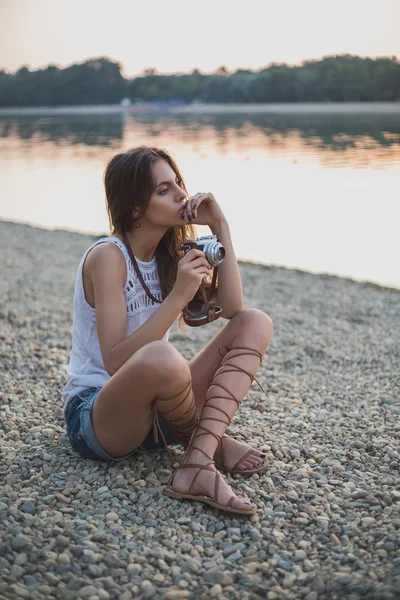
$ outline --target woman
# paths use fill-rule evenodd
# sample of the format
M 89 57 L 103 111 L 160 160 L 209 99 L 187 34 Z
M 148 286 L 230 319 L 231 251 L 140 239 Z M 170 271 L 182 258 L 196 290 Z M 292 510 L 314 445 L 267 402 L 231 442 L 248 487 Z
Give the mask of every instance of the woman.
M 273 327 L 269 316 L 257 309 L 244 309 L 240 275 L 226 219 L 212 194 L 202 193 L 189 197 L 181 175 L 173 158 L 164 150 L 142 146 L 116 155 L 108 163 L 104 176 L 107 206 L 112 236 L 100 239 L 85 252 L 78 269 L 74 300 L 74 318 L 71 357 L 68 368 L 68 380 L 63 392 L 67 431 L 72 446 L 81 456 L 95 460 L 124 460 L 139 447 L 149 448 L 159 446 L 158 429 L 165 444 L 182 441 L 187 450 L 164 492 L 171 497 L 200 501 L 222 510 L 247 515 L 255 513 L 252 505 L 235 495 L 219 470 L 246 475 L 269 468 L 265 454 L 226 435 L 225 431 L 248 390 L 271 338 Z M 170 327 L 195 295 L 203 280 L 207 281 L 212 270 L 203 252 L 193 248 L 180 259 L 174 250 L 190 237 L 195 237 L 194 224 L 207 225 L 225 248 L 226 257 L 219 267 L 219 282 L 215 299 L 228 323 L 200 353 L 188 362 L 168 340 Z

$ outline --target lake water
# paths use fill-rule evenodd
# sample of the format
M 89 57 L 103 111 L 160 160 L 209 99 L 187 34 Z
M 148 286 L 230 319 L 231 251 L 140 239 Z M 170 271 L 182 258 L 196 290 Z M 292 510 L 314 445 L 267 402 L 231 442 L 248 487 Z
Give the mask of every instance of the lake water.
M 294 114 L 121 115 L 18 116 L 0 117 L 0 218 L 44 227 L 99 234 L 108 232 L 102 177 L 106 161 L 117 152 L 142 143 L 164 147 L 174 154 L 185 178 L 190 195 L 204 190 L 213 192 L 228 219 L 238 259 L 302 269 L 316 273 L 329 273 L 400 288 L 400 112 L 391 114 L 376 110 L 368 114 Z M 198 227 L 198 235 L 209 234 L 208 227 Z

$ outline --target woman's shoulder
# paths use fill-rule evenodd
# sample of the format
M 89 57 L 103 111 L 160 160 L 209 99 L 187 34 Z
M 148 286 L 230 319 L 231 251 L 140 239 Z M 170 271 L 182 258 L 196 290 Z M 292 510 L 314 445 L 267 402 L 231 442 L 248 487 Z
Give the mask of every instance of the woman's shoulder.
M 109 271 L 115 269 L 125 276 L 126 274 L 126 262 L 123 250 L 121 247 L 121 242 L 115 238 L 103 238 L 95 243 L 88 251 L 85 262 L 85 269 L 87 273 L 92 273 L 98 270 L 105 271 L 103 270 Z

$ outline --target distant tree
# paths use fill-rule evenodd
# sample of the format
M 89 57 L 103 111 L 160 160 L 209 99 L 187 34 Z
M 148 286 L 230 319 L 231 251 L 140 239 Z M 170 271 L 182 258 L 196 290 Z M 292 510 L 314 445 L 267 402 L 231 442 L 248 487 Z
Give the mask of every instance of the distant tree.
M 220 66 L 215 70 L 215 74 L 220 76 L 224 76 L 229 74 L 228 68 L 224 66 Z
M 189 74 L 166 75 L 158 73 L 155 68 L 147 68 L 140 76 L 129 79 L 122 77 L 121 64 L 104 57 L 95 58 L 61 69 L 54 65 L 34 71 L 24 65 L 14 75 L 0 70 L 0 106 L 45 106 L 91 104 L 119 104 L 122 98 L 138 101 L 182 100 L 188 102 L 195 100 L 220 103 L 279 102 L 400 101 L 400 63 L 397 57 L 362 58 L 354 55 L 344 54 L 335 56 L 327 56 L 317 60 L 308 60 L 295 67 L 276 62 L 256 71 L 241 68 L 231 74 L 223 65 L 212 74 L 203 74 L 196 68 Z
M 157 69 L 153 68 L 147 68 L 143 70 L 143 76 L 148 77 L 150 77 L 157 74 Z

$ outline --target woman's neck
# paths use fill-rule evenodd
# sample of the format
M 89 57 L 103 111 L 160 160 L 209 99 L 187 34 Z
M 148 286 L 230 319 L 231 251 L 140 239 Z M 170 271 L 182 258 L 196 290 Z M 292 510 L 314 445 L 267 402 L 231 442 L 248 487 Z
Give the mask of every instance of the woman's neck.
M 135 258 L 143 262 L 150 262 L 154 256 L 159 243 L 166 231 L 161 232 L 159 231 L 149 231 L 142 228 L 136 228 L 126 234 L 133 253 Z M 117 233 L 113 235 L 121 241 L 124 242 L 122 234 Z

